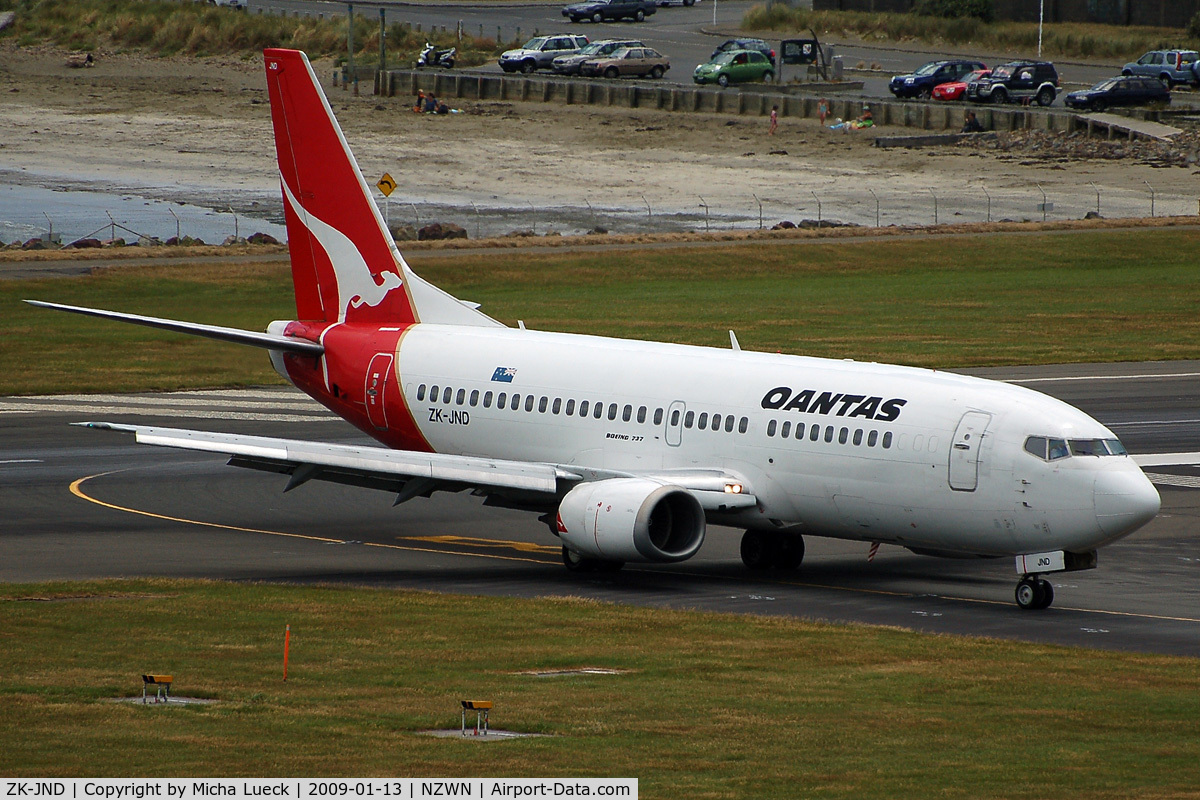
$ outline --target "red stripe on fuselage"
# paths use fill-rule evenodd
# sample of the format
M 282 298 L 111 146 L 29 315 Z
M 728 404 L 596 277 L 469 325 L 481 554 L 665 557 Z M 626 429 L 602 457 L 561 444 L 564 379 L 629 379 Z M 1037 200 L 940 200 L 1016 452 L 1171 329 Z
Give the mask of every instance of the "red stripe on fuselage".
M 357 324 L 318 324 L 292 323 L 287 330 L 289 334 L 323 343 L 326 352 L 319 358 L 291 354 L 285 355 L 284 360 L 289 376 L 296 386 L 330 410 L 380 442 L 394 449 L 433 452 L 432 448 L 419 429 L 406 402 L 398 371 L 400 339 L 410 326 L 398 326 L 400 330 L 382 330 L 381 326 Z M 368 417 L 366 401 L 367 372 L 373 357 L 381 353 L 392 354 L 394 358 L 384 386 L 384 399 L 387 428 L 377 428 Z

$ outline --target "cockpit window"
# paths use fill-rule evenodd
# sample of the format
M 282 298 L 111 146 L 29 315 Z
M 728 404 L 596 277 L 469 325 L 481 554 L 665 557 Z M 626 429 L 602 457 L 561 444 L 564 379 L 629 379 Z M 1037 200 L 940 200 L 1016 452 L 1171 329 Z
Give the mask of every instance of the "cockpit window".
M 1116 439 L 1082 439 L 1068 440 L 1030 435 L 1025 441 L 1024 447 L 1025 451 L 1043 460 L 1053 461 L 1071 456 L 1094 456 L 1127 455 L 1126 448 Z
M 1098 439 L 1092 439 L 1090 440 L 1070 440 L 1069 443 L 1072 456 L 1107 456 L 1108 452 L 1103 441 Z

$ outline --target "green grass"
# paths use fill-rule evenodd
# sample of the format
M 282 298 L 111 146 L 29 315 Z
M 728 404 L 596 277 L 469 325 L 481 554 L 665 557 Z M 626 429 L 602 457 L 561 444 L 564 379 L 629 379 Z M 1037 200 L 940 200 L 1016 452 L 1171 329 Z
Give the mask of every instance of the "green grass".
M 1200 782 L 1200 672 L 1192 659 L 936 636 L 865 626 L 832 626 L 775 618 L 632 608 L 561 597 L 532 600 L 448 596 L 361 588 L 295 587 L 176 581 L 138 581 L 0 587 L 0 776 L 636 776 L 646 798 L 1193 797 Z M 493 726 L 552 736 L 487 745 L 413 735 L 415 731 L 459 726 L 459 698 L 494 700 Z M 173 709 L 111 703 L 113 697 L 137 695 L 143 672 L 173 673 L 176 695 L 219 699 L 215 705 Z M 583 667 L 622 669 L 620 675 L 535 678 L 522 671 Z M 292 629 L 288 683 L 280 680 L 284 624 Z
M 970 17 L 948 18 L 889 12 L 815 11 L 776 3 L 769 5 L 755 5 L 743 17 L 741 28 L 747 31 L 774 31 L 784 35 L 795 34 L 807 37 L 811 28 L 823 37 L 856 37 L 871 42 L 914 42 L 970 46 L 991 51 L 1023 53 L 1031 57 L 1037 53 L 1038 27 L 1036 22 L 986 22 Z M 1045 23 L 1042 32 L 1042 54 L 1046 57 L 1068 57 L 1109 60 L 1121 63 L 1136 59 L 1148 50 L 1171 48 L 1200 48 L 1200 40 L 1180 29 L 1106 25 L 1094 23 Z
M 625 250 L 586 254 L 504 251 L 417 262 L 422 276 L 511 325 L 521 318 L 533 328 L 727 347 L 730 327 L 746 349 L 939 367 L 1200 358 L 1200 273 L 1194 263 L 1200 232 L 1181 229 L 1135 230 L 855 242 L 765 243 L 736 247 Z M 271 320 L 293 318 L 291 282 L 284 264 L 225 267 L 124 267 L 81 278 L 0 282 L 0 309 L 8 331 L 0 346 L 0 394 L 168 389 L 278 382 L 259 350 L 32 308 L 19 300 L 40 299 L 259 330 Z

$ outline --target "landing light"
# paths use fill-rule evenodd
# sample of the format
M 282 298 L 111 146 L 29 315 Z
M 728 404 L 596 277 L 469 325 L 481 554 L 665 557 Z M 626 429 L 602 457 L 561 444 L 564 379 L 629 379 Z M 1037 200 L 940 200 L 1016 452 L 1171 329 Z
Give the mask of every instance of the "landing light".
M 726 484 L 724 488 L 725 493 L 736 494 L 740 494 L 743 490 L 742 485 L 737 483 L 732 483 L 730 484 Z

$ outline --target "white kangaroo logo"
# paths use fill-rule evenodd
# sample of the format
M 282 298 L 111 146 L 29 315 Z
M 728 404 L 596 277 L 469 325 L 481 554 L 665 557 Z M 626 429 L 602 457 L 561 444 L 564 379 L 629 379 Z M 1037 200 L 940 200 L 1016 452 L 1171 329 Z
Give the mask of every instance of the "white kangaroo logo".
M 338 322 L 344 322 L 348 308 L 358 308 L 364 305 L 373 307 L 379 305 L 391 290 L 404 284 L 397 272 L 381 272 L 382 284 L 377 283 L 368 266 L 356 246 L 345 234 L 309 213 L 293 195 L 286 181 L 282 180 L 285 196 L 307 228 L 326 252 L 334 269 L 338 299 Z

